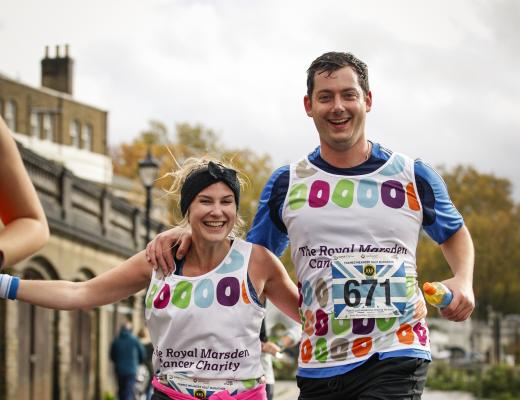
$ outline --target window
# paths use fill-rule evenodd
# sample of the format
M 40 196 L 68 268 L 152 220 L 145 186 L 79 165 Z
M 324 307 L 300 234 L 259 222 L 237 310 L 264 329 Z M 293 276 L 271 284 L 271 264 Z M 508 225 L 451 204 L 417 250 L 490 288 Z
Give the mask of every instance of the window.
M 92 147 L 93 131 L 92 125 L 88 124 L 85 124 L 82 131 L 82 148 L 88 150 L 88 151 L 92 151 Z
M 71 124 L 70 128 L 71 146 L 75 147 L 79 147 L 80 135 L 81 128 L 78 120 L 73 120 Z
M 33 137 L 39 138 L 40 136 L 40 115 L 37 113 L 33 111 L 30 116 L 30 135 Z
M 53 116 L 50 114 L 44 114 L 43 117 L 43 138 L 44 140 L 53 141 L 54 135 L 54 123 Z
M 6 103 L 5 110 L 5 121 L 7 125 L 11 131 L 16 132 L 17 127 L 16 124 L 16 105 L 14 101 L 9 99 Z

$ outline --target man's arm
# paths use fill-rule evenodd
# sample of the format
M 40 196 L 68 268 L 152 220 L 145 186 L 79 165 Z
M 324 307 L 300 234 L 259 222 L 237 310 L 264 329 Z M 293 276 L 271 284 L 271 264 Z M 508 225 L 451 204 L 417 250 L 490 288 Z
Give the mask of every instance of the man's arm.
M 251 227 L 247 235 L 247 241 L 264 246 L 279 257 L 288 245 L 289 241 L 286 228 L 281 217 L 283 206 L 288 189 L 289 181 L 289 167 L 285 166 L 276 170 L 271 176 L 262 191 L 257 210 Z
M 467 319 L 473 310 L 475 301 L 473 291 L 474 248 L 470 234 L 464 223 L 463 218 L 452 202 L 446 185 L 443 179 L 432 167 L 420 160 L 415 160 L 414 167 L 417 188 L 423 210 L 423 228 L 430 237 L 439 244 L 446 260 L 455 276 L 443 282 L 452 290 L 454 296 L 450 306 L 446 307 L 441 313 L 445 318 L 455 321 L 461 321 Z
M 440 312 L 445 318 L 455 321 L 462 321 L 467 319 L 471 314 L 475 306 L 475 299 L 473 289 L 474 249 L 470 233 L 467 228 L 464 226 L 443 243 L 440 246 L 445 258 L 449 265 L 454 275 L 454 277 L 442 282 L 453 292 L 453 299 L 448 307 L 447 307 Z

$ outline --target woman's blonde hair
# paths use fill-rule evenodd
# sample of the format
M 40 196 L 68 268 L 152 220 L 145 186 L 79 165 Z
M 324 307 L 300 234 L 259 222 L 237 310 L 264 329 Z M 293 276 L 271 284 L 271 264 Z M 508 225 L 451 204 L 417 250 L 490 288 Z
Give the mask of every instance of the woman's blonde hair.
M 224 163 L 212 157 L 205 156 L 200 158 L 194 157 L 187 158 L 182 164 L 182 166 L 177 163 L 178 169 L 166 174 L 172 178 L 172 184 L 167 192 L 174 197 L 180 209 L 181 195 L 181 190 L 188 176 L 193 172 L 203 168 L 207 167 L 209 162 L 211 161 L 226 168 L 230 168 L 236 170 L 241 192 L 245 186 L 245 180 L 241 175 L 243 174 L 232 166 Z M 231 236 L 239 236 L 242 232 L 245 225 L 244 221 L 238 211 L 238 203 L 237 206 L 237 217 L 233 228 L 231 232 Z M 184 217 L 179 221 L 178 226 L 185 227 L 189 225 L 189 208 L 188 211 Z

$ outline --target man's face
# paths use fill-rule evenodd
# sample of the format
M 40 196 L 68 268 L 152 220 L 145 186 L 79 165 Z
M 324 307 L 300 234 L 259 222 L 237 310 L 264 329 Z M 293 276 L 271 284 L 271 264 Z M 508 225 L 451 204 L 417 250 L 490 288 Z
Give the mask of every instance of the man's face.
M 305 96 L 304 103 L 307 115 L 313 119 L 320 137 L 320 144 L 323 149 L 331 150 L 336 152 L 348 150 L 362 138 L 364 138 L 364 134 L 366 113 L 370 111 L 371 105 L 371 92 L 364 93 L 358 81 L 358 75 L 352 68 L 347 66 L 335 71 L 330 76 L 327 72 L 315 73 L 312 98 Z

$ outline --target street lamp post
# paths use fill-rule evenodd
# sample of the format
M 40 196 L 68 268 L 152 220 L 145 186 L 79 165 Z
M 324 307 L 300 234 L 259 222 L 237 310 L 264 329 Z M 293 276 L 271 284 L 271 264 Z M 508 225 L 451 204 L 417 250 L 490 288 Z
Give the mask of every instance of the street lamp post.
M 159 162 L 152 157 L 150 147 L 148 147 L 147 155 L 145 159 L 139 161 L 138 165 L 139 173 L 140 178 L 142 183 L 145 188 L 146 194 L 145 221 L 146 233 L 145 240 L 147 244 L 150 240 L 150 213 L 152 206 L 152 197 L 151 192 L 158 173 L 159 167 Z

